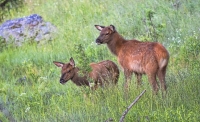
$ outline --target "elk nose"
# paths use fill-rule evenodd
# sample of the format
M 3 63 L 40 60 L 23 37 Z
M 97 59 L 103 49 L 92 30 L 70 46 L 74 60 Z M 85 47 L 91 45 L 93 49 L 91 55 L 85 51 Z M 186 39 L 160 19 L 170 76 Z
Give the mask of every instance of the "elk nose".
M 97 37 L 96 42 L 97 44 L 101 44 L 100 38 L 99 40 Z
M 64 83 L 64 79 L 60 79 L 60 83 Z

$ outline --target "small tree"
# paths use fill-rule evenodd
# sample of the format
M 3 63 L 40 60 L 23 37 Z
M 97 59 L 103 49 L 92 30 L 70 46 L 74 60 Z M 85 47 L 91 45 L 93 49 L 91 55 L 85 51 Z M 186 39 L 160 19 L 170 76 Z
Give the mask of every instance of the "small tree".
M 91 67 L 89 65 L 90 62 L 89 57 L 88 57 L 82 44 L 75 44 L 74 49 L 75 53 L 74 57 L 76 58 L 74 58 L 78 63 L 78 67 L 81 68 L 81 72 L 79 73 L 83 74 L 87 73 L 91 71 Z
M 10 10 L 14 9 L 18 9 L 17 10 L 21 7 L 23 6 L 24 1 L 22 0 L 0 0 L 0 21 L 1 23 L 4 19 L 6 15 L 7 16 L 9 13 L 10 15 Z

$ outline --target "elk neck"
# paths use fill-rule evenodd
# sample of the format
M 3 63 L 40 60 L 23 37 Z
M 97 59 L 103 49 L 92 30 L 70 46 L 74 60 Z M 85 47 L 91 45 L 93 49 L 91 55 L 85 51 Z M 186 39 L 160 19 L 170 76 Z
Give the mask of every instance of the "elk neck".
M 125 44 L 126 40 L 116 31 L 113 35 L 113 37 L 107 44 L 107 45 L 110 50 L 114 55 L 118 56 L 118 54 L 124 42 Z
M 86 76 L 85 75 L 81 77 L 80 75 L 79 77 L 78 71 L 79 73 L 79 68 L 75 67 L 75 73 L 73 77 L 71 78 L 72 82 L 76 84 L 77 86 L 81 86 L 84 85 L 89 86 L 89 81 L 88 81 Z

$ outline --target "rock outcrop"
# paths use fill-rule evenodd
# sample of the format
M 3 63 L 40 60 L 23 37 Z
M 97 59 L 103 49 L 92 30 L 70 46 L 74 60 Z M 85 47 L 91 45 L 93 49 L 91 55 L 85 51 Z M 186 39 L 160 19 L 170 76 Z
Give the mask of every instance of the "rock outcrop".
M 31 15 L 26 17 L 9 20 L 3 23 L 0 27 L 0 38 L 1 38 L 8 44 L 12 43 L 18 46 L 21 46 L 24 42 L 29 41 L 38 41 L 36 42 L 44 41 L 48 41 L 53 39 L 56 33 L 56 27 L 49 22 L 45 22 L 41 16 L 37 14 L 33 14 Z

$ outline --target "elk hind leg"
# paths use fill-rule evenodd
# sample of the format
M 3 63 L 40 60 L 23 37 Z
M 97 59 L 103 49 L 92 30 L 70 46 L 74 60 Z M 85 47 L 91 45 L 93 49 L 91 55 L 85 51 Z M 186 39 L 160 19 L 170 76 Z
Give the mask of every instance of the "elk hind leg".
M 152 73 L 154 74 L 148 74 L 148 79 L 151 85 L 154 92 L 154 94 L 158 94 L 157 93 L 159 89 L 158 84 L 156 78 L 156 73 Z
M 158 70 L 158 71 L 157 75 L 159 80 L 161 84 L 161 87 L 163 91 L 166 91 L 167 87 L 166 86 L 165 78 L 166 72 L 166 66 L 162 68 Z

